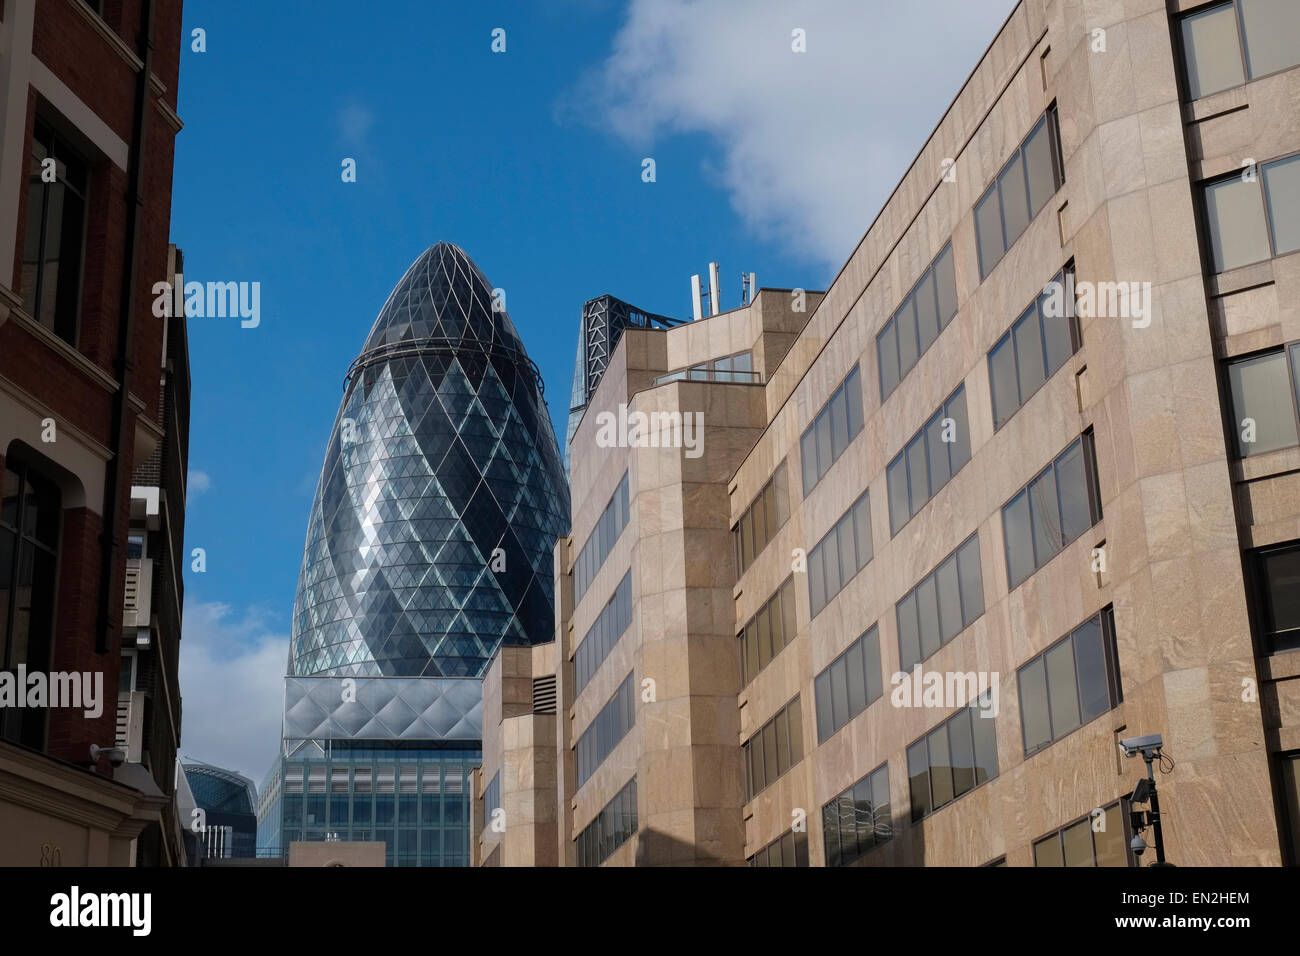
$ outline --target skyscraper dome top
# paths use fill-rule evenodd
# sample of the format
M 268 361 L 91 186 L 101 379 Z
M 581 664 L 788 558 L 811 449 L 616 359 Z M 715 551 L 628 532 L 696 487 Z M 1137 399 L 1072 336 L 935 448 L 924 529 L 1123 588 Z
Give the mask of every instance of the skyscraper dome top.
M 440 242 L 421 253 L 389 295 L 348 373 L 310 514 L 291 634 L 289 672 L 293 676 L 480 677 L 501 642 L 531 644 L 551 639 L 553 627 L 552 547 L 568 526 L 569 492 L 539 376 L 504 308 L 495 309 L 491 284 L 460 247 Z
M 541 383 L 540 377 L 528 357 L 518 334 L 502 303 L 495 300 L 493 288 L 479 268 L 458 245 L 441 241 L 428 248 L 412 264 L 390 294 L 370 330 L 360 356 L 349 374 L 354 374 L 357 367 L 416 347 L 453 349 L 465 346 L 525 363 Z

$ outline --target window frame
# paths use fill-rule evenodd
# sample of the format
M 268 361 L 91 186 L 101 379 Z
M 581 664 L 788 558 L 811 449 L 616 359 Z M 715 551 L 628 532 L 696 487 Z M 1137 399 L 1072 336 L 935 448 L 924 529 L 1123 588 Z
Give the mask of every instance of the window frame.
M 53 651 L 60 592 L 60 567 L 63 550 L 64 513 L 63 492 L 57 480 L 28 459 L 12 444 L 0 470 L 0 478 L 7 471 L 17 476 L 14 522 L 11 526 L 0 511 L 0 530 L 12 537 L 13 550 L 5 604 L 0 605 L 0 613 L 5 615 L 4 630 L 0 636 L 0 669 L 13 670 L 20 664 L 29 664 L 33 662 L 30 656 L 20 661 L 16 659 L 13 641 L 19 601 L 23 589 L 18 585 L 24 546 L 43 552 L 53 561 L 55 579 L 50 583 L 48 616 L 49 620 L 48 634 L 44 635 L 45 657 L 49 658 Z M 52 544 L 39 537 L 38 524 L 29 529 L 28 508 L 36 508 L 38 515 L 43 503 L 28 493 L 33 475 L 54 493 L 54 499 L 46 503 L 54 514 L 53 527 L 49 529 Z M 49 659 L 38 662 L 37 670 L 46 670 Z M 21 709 L 0 712 L 22 713 Z M 32 609 L 29 605 L 29 628 Z M 30 647 L 31 633 L 27 637 Z
M 1090 426 L 1055 455 L 1049 463 L 1037 472 L 999 508 L 1004 549 L 1004 564 L 1007 575 L 1009 593 L 1020 587 L 1104 518 L 1100 492 L 1100 480 L 1096 458 L 1094 429 Z M 1077 444 L 1081 447 L 1086 492 L 1091 523 L 1076 536 L 1065 541 L 1062 526 L 1063 510 L 1058 465 Z M 1052 478 L 1056 513 L 1056 530 L 1062 541 L 1061 546 L 1043 560 L 1039 560 L 1034 521 L 1033 500 L 1030 494 L 1030 488 L 1050 474 Z M 1012 544 L 1006 525 L 1007 510 L 1023 496 L 1027 497 L 1030 543 L 1033 567 L 1019 580 L 1013 580 Z
M 579 551 L 571 572 L 574 577 L 574 604 L 581 602 L 630 521 L 630 500 L 629 471 L 625 471 L 620 481 Z
M 1028 760 L 1109 713 L 1123 703 L 1122 679 L 1118 660 L 1117 637 L 1113 606 L 1109 604 L 1081 622 L 1016 669 L 1016 682 L 1021 731 L 1023 760 Z M 1089 719 L 1083 717 L 1083 698 L 1079 682 L 1078 657 L 1074 642 L 1075 636 L 1095 620 L 1099 621 L 1109 704 L 1107 709 Z M 1055 731 L 1052 718 L 1052 684 L 1046 662 L 1048 654 L 1068 642 L 1070 646 L 1079 721 L 1075 726 L 1058 735 Z M 1043 666 L 1044 698 L 1048 718 L 1049 738 L 1046 743 L 1031 749 L 1028 744 L 1024 716 L 1023 672 L 1040 662 Z
M 820 539 L 807 552 L 807 577 L 810 617 L 810 621 L 823 611 L 874 559 L 874 536 L 871 528 L 869 488 L 861 493 L 837 519 Z M 858 552 L 858 522 L 859 508 L 865 503 L 865 525 L 870 552 L 864 559 Z M 843 568 L 840 559 L 841 539 L 846 531 L 852 544 L 856 568 Z M 832 590 L 829 564 L 833 560 L 836 571 L 836 586 Z M 835 537 L 835 549 L 828 549 L 828 543 Z
M 952 240 L 949 238 L 915 281 L 874 337 L 881 404 L 899 387 L 908 374 L 941 336 L 961 309 L 957 300 L 955 262 L 952 251 Z M 915 304 L 917 291 L 928 281 L 933 295 L 938 327 L 935 336 L 922 348 L 919 312 Z M 913 326 L 916 330 L 917 356 L 908 369 L 903 369 L 898 322 L 905 309 L 909 312 Z M 946 256 L 953 273 L 954 308 L 950 316 L 943 315 L 939 292 L 938 266 Z M 882 339 L 888 335 L 892 335 L 894 362 L 893 368 L 898 371 L 892 386 L 886 391 Z
M 79 247 L 77 251 L 76 276 L 71 308 L 73 315 L 69 337 L 62 335 L 58 328 L 58 288 L 54 290 L 56 313 L 50 326 L 46 326 L 41 317 L 45 286 L 46 247 L 49 224 L 49 188 L 51 184 L 38 177 L 41 187 L 41 209 L 33 211 L 29 202 L 32 179 L 29 167 L 26 171 L 26 191 L 24 195 L 24 217 L 23 234 L 18 237 L 20 271 L 26 259 L 25 238 L 33 214 L 39 217 L 38 258 L 35 273 L 30 318 L 76 350 L 81 342 L 85 277 L 91 206 L 91 180 L 95 161 L 58 129 L 57 124 L 37 113 L 25 159 L 32 161 L 34 147 L 39 143 L 46 147 L 47 157 L 67 166 L 69 158 L 79 164 L 84 172 L 85 184 L 79 189 L 65 177 L 56 176 L 56 181 L 79 198 L 82 206 Z M 26 291 L 24 287 L 22 307 L 27 312 Z
M 1043 312 L 1043 304 L 1048 298 L 1045 286 L 1032 302 L 1018 313 L 1004 332 L 986 352 L 986 362 L 990 383 L 989 394 L 995 434 L 1008 424 L 1024 406 L 1054 378 L 1082 348 L 1082 331 L 1078 321 L 1077 304 L 1071 295 L 1063 297 L 1068 314 L 1064 317 L 1070 338 L 1071 352 L 1056 369 L 1050 369 L 1045 322 L 1049 321 Z M 1015 334 L 1016 329 L 1032 317 L 1037 320 L 1039 348 L 1044 374 L 1043 380 L 1027 393 L 1023 389 L 1020 352 Z M 1009 348 L 1017 393 L 1017 405 L 999 423 L 994 368 L 994 355 L 1003 347 Z M 1073 293 L 1075 270 L 1072 258 L 1046 284 L 1058 283 L 1061 287 Z
M 741 743 L 743 770 L 745 778 L 745 804 L 749 804 L 791 770 L 800 764 L 806 756 L 802 732 L 802 715 L 800 711 L 800 694 L 795 694 L 747 738 Z M 780 739 L 777 735 L 776 723 L 782 720 L 786 722 L 786 739 L 788 751 L 786 756 L 785 769 L 780 769 L 782 761 L 780 752 L 776 752 L 777 772 L 769 776 L 766 765 L 767 739 L 765 735 L 771 727 L 773 744 L 772 749 L 776 750 Z M 755 753 L 762 768 L 763 785 L 757 787 L 754 772 Z M 793 753 L 798 744 L 798 757 Z
M 978 530 L 967 537 L 941 559 L 906 592 L 894 603 L 900 669 L 906 671 L 924 662 L 953 641 L 986 613 L 987 608 L 983 598 L 983 582 L 982 563 L 979 559 Z M 943 635 L 942 600 L 939 594 L 939 572 L 949 561 L 953 561 L 957 576 L 957 593 L 961 617 L 961 626 L 946 640 Z M 928 653 L 925 652 L 922 634 L 919 593 L 927 581 L 933 581 L 935 592 L 935 606 L 939 614 L 939 646 Z M 981 607 L 979 612 L 969 619 L 963 587 L 961 569 L 961 555 L 973 541 L 975 545 L 976 566 L 980 572 Z M 901 608 L 910 601 L 916 623 L 915 629 L 918 658 L 910 661 L 903 646 L 903 629 L 901 625 Z
M 1091 828 L 1092 811 L 1070 820 L 1058 827 L 1030 840 L 1030 853 L 1034 868 L 1037 868 L 1035 847 L 1055 837 L 1062 856 L 1062 868 L 1070 868 L 1065 862 L 1064 841 L 1064 832 L 1087 820 L 1092 848 L 1093 868 L 1097 868 L 1097 851 L 1095 833 Z M 1122 831 L 1120 837 L 1124 850 L 1127 868 L 1134 868 L 1138 865 L 1129 843 L 1133 835 L 1131 827 L 1130 806 L 1127 796 L 1121 796 L 1098 808 L 1104 812 L 1116 807 L 1122 826 Z
M 815 728 L 818 746 L 827 742 L 871 707 L 877 701 L 884 698 L 884 691 L 886 684 L 880 650 L 879 622 L 875 622 L 865 630 L 818 673 L 813 677 Z M 848 658 L 855 650 L 861 654 L 861 675 L 864 681 L 864 705 L 855 711 L 852 705 L 852 686 L 848 669 L 849 663 Z M 843 722 L 837 722 L 837 713 L 834 706 L 835 694 L 835 669 L 838 665 L 842 669 L 848 690 L 848 712 Z M 871 696 L 872 686 L 867 677 L 867 639 L 874 636 L 876 650 L 875 659 L 876 671 L 879 675 L 876 696 Z M 827 691 L 830 717 L 830 730 L 823 736 L 822 716 L 822 687 Z
M 785 609 L 787 600 L 793 607 L 795 600 L 794 577 L 793 572 L 781 583 L 745 623 L 737 634 L 739 645 L 741 688 L 748 687 L 779 654 L 793 643 L 797 635 L 797 614 L 786 616 Z M 751 629 L 757 634 L 759 617 L 767 616 L 770 652 L 766 663 L 762 663 L 762 648 L 756 645 L 753 673 L 750 677 L 749 652 L 747 646 Z M 782 637 L 781 648 L 776 648 L 773 638 L 778 622 Z M 791 634 L 784 633 L 791 617 L 796 626 Z
M 799 445 L 803 498 L 807 498 L 834 465 L 852 445 L 865 426 L 865 407 L 860 363 L 856 361 L 800 435 Z M 844 417 L 846 424 L 850 424 L 848 389 L 851 381 L 858 390 L 857 401 L 861 413 L 856 431 L 850 431 L 847 440 L 839 454 L 833 454 L 833 438 L 831 434 L 831 407 L 840 400 L 844 403 L 841 413 Z M 821 459 L 824 421 L 824 443 L 828 458 L 823 467 Z M 809 485 L 810 446 L 813 452 L 812 461 L 814 478 Z
M 917 826 L 930 816 L 955 803 L 1001 776 L 1003 770 L 998 752 L 996 737 L 996 717 L 984 717 L 978 713 L 990 701 L 990 692 L 986 691 L 977 698 L 975 703 L 957 708 L 942 720 L 913 740 L 903 749 L 908 769 L 909 810 L 908 815 L 912 825 Z M 993 736 L 995 771 L 959 794 L 955 793 L 955 778 L 953 781 L 953 796 L 936 806 L 934 802 L 934 791 L 929 743 L 930 737 L 942 730 L 951 755 L 951 741 L 949 725 L 962 714 L 970 712 L 970 726 L 972 738 L 971 752 L 974 760 L 974 776 L 977 780 L 980 767 L 979 740 L 975 733 L 976 721 L 991 720 L 994 730 Z M 925 747 L 927 793 L 926 809 L 918 816 L 916 811 L 917 805 L 913 792 L 910 755 L 913 749 L 919 746 Z
M 1273 631 L 1274 611 L 1265 563 L 1267 558 L 1274 555 L 1294 553 L 1300 558 L 1300 538 L 1263 546 L 1246 551 L 1252 582 L 1250 596 L 1256 624 L 1254 629 L 1259 652 L 1265 657 L 1300 649 L 1300 627 L 1282 632 Z M 1292 636 L 1278 640 L 1279 633 Z
M 1016 242 L 1029 228 L 1065 184 L 1064 164 L 1061 152 L 1057 102 L 1053 101 L 1036 120 L 1012 152 L 981 191 L 972 208 L 976 216 L 975 231 L 977 263 L 981 283 L 987 279 Z M 1026 145 L 1038 131 L 1043 122 L 1047 124 L 1052 172 L 1055 189 L 1038 210 L 1033 209 L 1031 192 L 1029 186 L 1030 178 L 1026 156 Z M 1008 238 L 1005 205 L 1002 198 L 1002 181 L 1004 176 L 1018 160 L 1021 164 L 1021 169 L 1025 192 L 1025 201 L 1029 214 L 1025 227 L 1013 238 Z M 987 268 L 978 221 L 978 208 L 991 196 L 996 197 L 1002 246 L 996 258 L 988 263 Z
M 1273 214 L 1266 187 L 1266 167 L 1300 158 L 1300 149 L 1254 163 L 1255 180 L 1244 184 L 1254 185 L 1257 198 L 1262 207 L 1266 241 L 1270 254 L 1265 258 L 1218 270 L 1211 235 L 1211 217 L 1207 198 L 1209 188 L 1241 179 L 1242 169 L 1201 180 L 1196 184 L 1198 202 L 1196 212 L 1201 228 L 1202 260 L 1204 270 L 1208 276 L 1221 276 L 1300 253 L 1300 248 L 1278 253 Z
M 1300 63 L 1252 76 L 1249 60 L 1244 17 L 1240 3 L 1236 0 L 1224 0 L 1218 3 L 1206 3 L 1193 9 L 1179 12 L 1173 19 L 1180 99 L 1189 104 L 1240 89 L 1250 84 L 1300 67 Z M 1239 60 L 1243 79 L 1240 83 L 1197 97 L 1192 97 L 1188 70 L 1189 62 L 1189 51 L 1184 38 L 1183 23 L 1194 16 L 1203 15 L 1215 9 L 1229 6 L 1233 9 Z
M 835 795 L 820 807 L 823 831 L 823 862 L 826 867 L 845 867 L 854 865 L 894 838 L 892 790 L 890 786 L 888 760 L 886 760 Z M 845 859 L 844 853 L 843 826 L 838 824 L 835 828 L 834 854 L 832 858 L 831 835 L 827 822 L 829 816 L 833 815 L 839 820 L 839 806 L 846 797 L 854 802 L 855 815 L 853 827 L 855 838 L 854 854 L 851 859 Z M 865 784 L 872 796 L 872 845 L 863 850 L 857 837 L 859 825 L 856 815 L 857 806 L 854 797 L 856 790 Z M 877 804 L 875 800 L 876 779 L 883 775 L 886 795 L 890 798 L 888 803 L 889 823 L 889 834 L 880 839 L 880 829 L 876 820 Z
M 1300 446 L 1300 339 L 1279 345 L 1227 357 L 1221 363 L 1220 385 L 1224 410 L 1231 416 L 1228 421 L 1228 431 L 1233 437 L 1233 449 L 1236 461 L 1241 461 L 1251 457 L 1260 457 Z M 1286 368 L 1288 391 L 1290 395 L 1293 420 L 1296 426 L 1298 439 L 1296 443 L 1285 445 L 1269 451 L 1246 454 L 1241 451 L 1241 420 L 1233 399 L 1231 383 L 1231 370 L 1234 365 L 1280 354 Z
M 970 436 L 970 405 L 963 380 L 925 420 L 918 430 L 905 441 L 899 451 L 888 462 L 885 469 L 890 522 L 890 540 L 894 538 L 950 483 L 973 458 L 974 452 Z M 948 458 L 948 477 L 936 488 L 931 487 L 932 468 L 927 430 L 937 421 L 941 423 L 944 418 L 953 418 L 955 423 L 965 425 L 965 447 L 967 451 L 967 458 L 956 468 L 952 467 L 954 446 L 962 443 L 955 441 L 946 443 Z M 901 463 L 908 497 L 908 517 L 894 528 L 893 498 L 889 483 L 889 472 Z M 916 507 L 912 506 L 914 484 L 912 476 L 911 449 L 918 443 L 924 459 L 926 497 Z M 964 422 L 958 422 L 955 415 L 950 414 L 950 407 L 960 396 L 966 405 Z
M 760 490 L 746 506 L 736 523 L 731 529 L 736 548 L 738 576 L 742 575 L 749 569 L 789 520 L 792 508 L 789 499 L 788 456 L 780 461 Z M 765 536 L 760 547 L 755 534 L 755 525 L 751 516 L 760 503 L 765 512 Z M 774 529 L 766 519 L 767 502 L 771 500 L 778 523 Z M 779 496 L 778 477 L 784 475 L 785 499 L 783 505 Z

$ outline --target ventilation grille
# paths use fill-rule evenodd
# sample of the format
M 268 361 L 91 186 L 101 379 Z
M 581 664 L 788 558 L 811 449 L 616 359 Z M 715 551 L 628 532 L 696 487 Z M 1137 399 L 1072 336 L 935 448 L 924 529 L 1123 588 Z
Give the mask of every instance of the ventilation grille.
M 533 679 L 533 714 L 556 714 L 556 675 L 550 675 Z

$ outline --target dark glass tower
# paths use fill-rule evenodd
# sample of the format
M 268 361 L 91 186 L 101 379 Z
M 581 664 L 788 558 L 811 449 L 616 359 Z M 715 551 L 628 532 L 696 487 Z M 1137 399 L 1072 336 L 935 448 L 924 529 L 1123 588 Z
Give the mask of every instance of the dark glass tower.
M 419 256 L 389 296 L 346 378 L 310 514 L 291 631 L 282 751 L 258 795 L 258 853 L 281 856 L 295 840 L 381 840 L 387 844 L 389 865 L 464 865 L 468 863 L 470 770 L 481 761 L 481 679 L 500 643 L 533 644 L 553 639 L 552 547 L 568 527 L 569 490 L 537 371 L 487 279 L 461 248 L 441 242 Z
M 685 323 L 681 320 L 646 312 L 608 293 L 583 303 L 570 400 L 570 410 L 564 447 L 564 461 L 567 475 L 569 447 L 587 406 L 598 385 L 624 329 L 629 328 L 670 328 Z
M 240 774 L 210 765 L 187 761 L 182 768 L 197 808 L 204 810 L 204 827 L 196 834 L 190 847 L 191 865 L 198 865 L 199 860 L 210 857 L 225 858 L 251 858 L 255 856 L 256 825 L 256 791 L 252 781 Z M 186 837 L 191 835 L 190 821 L 185 819 Z

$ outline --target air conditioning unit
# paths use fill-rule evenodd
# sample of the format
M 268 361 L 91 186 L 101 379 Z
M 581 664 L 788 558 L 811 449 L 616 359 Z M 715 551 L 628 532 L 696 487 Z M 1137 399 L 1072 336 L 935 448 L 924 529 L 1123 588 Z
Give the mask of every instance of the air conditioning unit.
M 127 559 L 124 599 L 124 627 L 148 627 L 150 623 L 152 590 L 153 559 Z
M 126 751 L 128 763 L 141 763 L 145 695 L 144 691 L 124 691 L 119 693 L 116 725 L 115 746 Z

